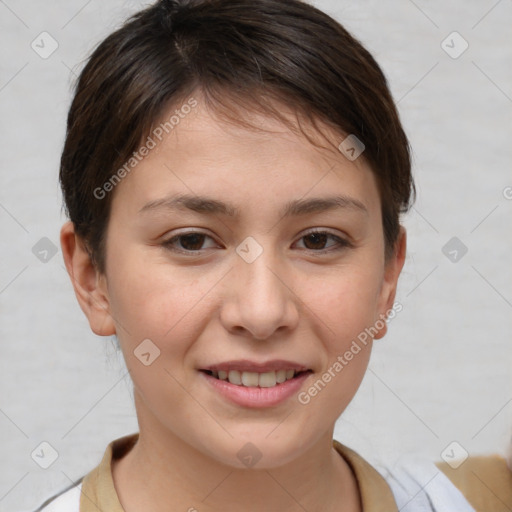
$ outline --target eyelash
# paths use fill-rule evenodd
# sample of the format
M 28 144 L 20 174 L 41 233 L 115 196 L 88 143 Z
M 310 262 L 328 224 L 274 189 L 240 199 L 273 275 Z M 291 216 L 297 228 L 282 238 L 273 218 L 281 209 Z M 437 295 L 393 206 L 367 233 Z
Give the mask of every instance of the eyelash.
M 301 240 L 306 237 L 315 234 L 327 235 L 338 243 L 338 247 L 329 249 L 316 250 L 312 249 L 303 249 L 312 252 L 316 255 L 320 255 L 339 251 L 353 247 L 353 244 L 347 240 L 337 236 L 327 231 L 317 230 L 312 230 L 298 239 Z M 180 249 L 173 247 L 173 244 L 183 237 L 190 235 L 203 235 L 208 238 L 214 239 L 205 233 L 197 231 L 191 231 L 189 232 L 182 233 L 162 242 L 163 247 L 171 251 L 183 254 L 192 255 L 190 254 L 198 255 L 202 254 L 203 250 L 195 250 L 197 251 Z

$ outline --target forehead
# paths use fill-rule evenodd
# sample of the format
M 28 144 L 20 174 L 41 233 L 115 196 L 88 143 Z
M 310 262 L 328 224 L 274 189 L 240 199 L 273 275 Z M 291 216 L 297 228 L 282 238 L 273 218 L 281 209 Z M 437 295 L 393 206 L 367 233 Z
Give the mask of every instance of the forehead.
M 197 106 L 178 117 L 179 105 L 169 109 L 154 126 L 167 128 L 160 140 L 153 135 L 154 146 L 115 189 L 113 210 L 127 203 L 138 212 L 150 203 L 154 203 L 173 193 L 223 198 L 235 207 L 237 214 L 245 207 L 262 208 L 264 204 L 281 208 L 283 203 L 312 196 L 339 194 L 365 205 L 370 211 L 379 200 L 373 172 L 362 157 L 350 162 L 337 148 L 344 136 L 325 127 L 326 140 L 315 134 L 312 127 L 302 125 L 323 147 L 314 146 L 302 133 L 295 133 L 277 119 L 252 112 L 244 112 L 244 118 L 255 128 L 249 129 L 220 118 L 199 101 Z M 174 126 L 168 122 L 174 114 Z

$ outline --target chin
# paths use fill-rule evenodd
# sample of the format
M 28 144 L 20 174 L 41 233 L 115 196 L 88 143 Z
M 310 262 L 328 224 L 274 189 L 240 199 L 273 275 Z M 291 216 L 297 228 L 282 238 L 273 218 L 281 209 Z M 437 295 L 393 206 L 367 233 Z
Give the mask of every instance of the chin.
M 293 462 L 305 449 L 303 436 L 294 440 L 288 436 L 283 437 L 288 440 L 284 444 L 281 436 L 271 439 L 268 434 L 272 430 L 268 430 L 260 435 L 251 435 L 237 436 L 227 439 L 225 443 L 215 443 L 214 445 L 218 450 L 214 453 L 210 453 L 211 457 L 231 468 L 242 469 L 253 469 L 257 470 L 274 469 Z

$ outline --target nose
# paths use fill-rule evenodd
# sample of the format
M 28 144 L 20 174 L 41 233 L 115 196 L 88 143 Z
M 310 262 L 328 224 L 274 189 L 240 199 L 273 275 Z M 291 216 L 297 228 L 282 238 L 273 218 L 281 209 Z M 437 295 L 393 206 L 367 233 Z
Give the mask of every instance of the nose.
M 290 273 L 285 271 L 283 266 L 272 256 L 271 251 L 264 250 L 255 260 L 250 263 L 237 256 L 235 266 L 228 276 L 229 281 L 221 310 L 221 320 L 225 328 L 234 334 L 244 334 L 248 337 L 260 340 L 270 338 L 277 331 L 293 330 L 297 325 L 299 318 L 299 299 L 292 290 L 293 286 L 291 282 Z

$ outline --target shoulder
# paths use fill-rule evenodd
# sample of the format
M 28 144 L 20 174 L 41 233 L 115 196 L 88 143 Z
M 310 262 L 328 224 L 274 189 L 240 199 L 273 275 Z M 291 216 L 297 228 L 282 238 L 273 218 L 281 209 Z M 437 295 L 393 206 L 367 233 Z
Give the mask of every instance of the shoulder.
M 402 455 L 392 463 L 389 459 L 383 463 L 371 465 L 355 452 L 335 441 L 335 447 L 349 462 L 354 472 L 360 491 L 363 509 L 369 512 L 379 512 L 383 510 L 387 512 L 476 512 L 464 496 L 436 466 L 433 462 L 426 458 L 418 455 Z
M 420 510 L 426 510 L 438 512 L 449 512 L 455 510 L 459 512 L 476 512 L 458 488 L 429 460 L 418 457 L 405 457 L 401 462 L 391 467 L 383 469 L 383 475 L 391 488 L 396 499 L 399 510 L 405 512 Z
M 138 432 L 121 437 L 110 442 L 106 448 L 100 463 L 88 473 L 80 478 L 64 489 L 50 497 L 34 512 L 80 512 L 81 494 L 88 498 L 87 502 L 94 504 L 94 499 L 116 496 L 114 486 L 112 480 L 111 467 L 112 459 L 121 457 L 131 449 L 138 439 Z M 110 508 L 104 507 L 101 512 L 108 512 Z M 95 510 L 101 510 L 96 505 Z M 85 505 L 87 509 L 90 505 Z
M 482 456 L 471 456 L 459 464 L 449 464 L 445 462 L 438 462 L 437 466 L 466 497 L 478 512 L 500 512 L 504 510 L 512 510 L 512 471 L 508 468 L 505 458 L 498 455 L 486 455 Z
M 50 497 L 36 510 L 33 512 L 79 512 L 82 483 L 83 478 L 71 486 L 64 489 L 57 494 Z
M 377 468 L 385 478 L 395 497 L 400 512 L 426 511 L 439 512 L 476 512 L 473 507 L 463 494 L 431 460 L 418 455 L 403 456 L 393 465 Z

